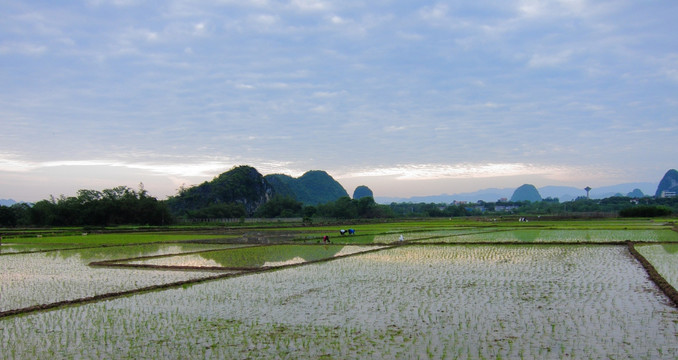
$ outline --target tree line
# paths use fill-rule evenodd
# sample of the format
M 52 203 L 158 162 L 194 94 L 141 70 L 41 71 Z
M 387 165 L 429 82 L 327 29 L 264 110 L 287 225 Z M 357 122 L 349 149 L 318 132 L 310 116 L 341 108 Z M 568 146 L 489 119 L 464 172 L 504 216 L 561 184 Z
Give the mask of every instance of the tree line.
M 133 224 L 144 225 L 163 225 L 170 224 L 173 218 L 165 203 L 147 194 L 141 183 L 138 192 L 126 186 L 120 186 L 102 191 L 92 190 L 78 190 L 77 196 L 69 197 L 61 196 L 56 198 L 52 196 L 49 200 L 41 200 L 31 206 L 25 203 L 18 203 L 8 207 L 4 206 L 0 207 L 0 226 L 6 227 L 27 226 L 49 227 L 60 226 L 109 226 Z
M 305 205 L 289 196 L 277 195 L 257 208 L 253 216 L 261 218 L 290 218 L 299 217 L 309 220 L 315 217 L 320 218 L 353 219 L 446 217 L 517 215 L 554 215 L 574 213 L 614 213 L 627 217 L 644 217 L 665 216 L 678 213 L 678 198 L 656 198 L 652 197 L 634 198 L 619 196 L 596 200 L 583 197 L 567 202 L 561 202 L 556 198 L 548 198 L 538 202 L 484 202 L 451 204 L 439 203 L 392 203 L 388 205 L 377 204 L 371 196 L 355 199 L 344 197 L 320 205 Z M 0 206 L 0 227 L 42 227 L 65 226 L 170 225 L 181 218 L 245 218 L 247 213 L 242 203 L 219 203 L 183 213 L 172 213 L 167 201 L 160 201 L 148 194 L 141 183 L 138 190 L 123 186 L 102 190 L 78 190 L 77 196 L 69 197 L 62 196 L 40 201 L 34 204 L 18 203 L 11 206 Z

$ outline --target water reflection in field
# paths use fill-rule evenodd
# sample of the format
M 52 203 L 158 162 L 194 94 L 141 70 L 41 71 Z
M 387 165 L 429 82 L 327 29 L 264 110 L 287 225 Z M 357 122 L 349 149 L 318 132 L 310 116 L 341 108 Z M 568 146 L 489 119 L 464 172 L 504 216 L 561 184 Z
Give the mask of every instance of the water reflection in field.
M 665 280 L 675 288 L 678 288 L 678 244 L 659 244 L 657 245 L 648 245 L 636 246 L 636 250 L 648 260 Z
M 92 261 L 106 259 L 145 256 L 153 256 L 228 247 L 232 245 L 166 244 L 149 244 L 147 245 L 100 247 L 95 248 L 62 250 L 34 253 L 17 253 L 0 256 L 0 311 L 4 311 L 37 305 L 70 300 L 97 295 L 104 293 L 124 291 L 166 283 L 215 275 L 207 272 L 174 272 L 131 269 L 117 269 L 95 268 L 87 265 Z
M 238 248 L 221 251 L 209 251 L 196 254 L 133 260 L 122 262 L 137 265 L 170 266 L 222 267 L 229 268 L 248 268 L 255 269 L 265 267 L 271 267 L 305 263 L 382 248 L 378 246 L 326 245 L 272 245 L 270 246 L 258 246 Z
M 646 274 L 623 246 L 401 246 L 400 247 L 311 265 L 258 273 L 160 292 L 149 293 L 71 308 L 0 320 L 6 354 L 32 354 L 36 357 L 85 358 L 380 358 L 562 359 L 611 358 L 675 359 L 677 355 L 678 314 L 648 279 Z

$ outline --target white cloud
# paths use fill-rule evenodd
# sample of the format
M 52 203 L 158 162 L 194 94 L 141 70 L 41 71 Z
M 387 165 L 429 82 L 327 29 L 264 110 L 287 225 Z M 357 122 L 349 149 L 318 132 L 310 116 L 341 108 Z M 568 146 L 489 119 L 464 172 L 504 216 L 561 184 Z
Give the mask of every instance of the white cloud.
M 420 41 L 425 39 L 426 38 L 422 34 L 409 32 L 399 31 L 395 34 L 401 39 L 409 41 Z
M 408 127 L 404 126 L 396 126 L 392 125 L 384 128 L 384 131 L 389 133 L 394 132 L 400 132 L 408 129 Z
M 318 91 L 313 93 L 313 97 L 320 98 L 331 98 L 336 97 L 342 95 L 346 93 L 345 91 L 333 91 L 335 92 L 329 91 Z
M 592 168 L 584 171 L 582 167 L 566 166 L 543 165 L 524 163 L 473 163 L 451 164 L 439 164 L 423 163 L 421 164 L 402 164 L 394 166 L 367 168 L 352 168 L 348 171 L 344 172 L 339 171 L 335 177 L 339 179 L 370 177 L 391 177 L 397 180 L 419 181 L 428 180 L 453 179 L 473 179 L 520 176 L 539 176 L 557 180 L 572 180 L 584 176 L 583 173 L 592 175 L 601 173 L 601 168 Z
M 572 54 L 572 50 L 564 50 L 557 53 L 549 54 L 538 53 L 531 56 L 528 62 L 528 66 L 537 68 L 542 67 L 552 67 L 561 65 L 569 62 L 571 58 Z
M 390 1 L 365 2 L 208 0 L 199 2 L 172 0 L 168 3 L 98 2 L 105 9 L 74 3 L 65 7 L 51 2 L 1 4 L 0 53 L 4 69 L 0 100 L 3 139 L 0 152 L 22 151 L 30 161 L 4 157 L 0 166 L 24 174 L 32 169 L 85 168 L 110 165 L 119 170 L 141 167 L 156 174 L 178 172 L 163 160 L 143 158 L 146 150 L 200 157 L 219 153 L 230 158 L 282 159 L 294 161 L 296 167 L 328 169 L 354 163 L 396 168 L 393 162 L 424 163 L 460 162 L 502 164 L 558 164 L 573 160 L 638 168 L 650 159 L 670 159 L 657 150 L 671 147 L 677 134 L 673 125 L 643 143 L 642 152 L 616 147 L 615 143 L 639 144 L 629 131 L 638 123 L 675 124 L 676 104 L 669 89 L 678 79 L 678 56 L 671 47 L 674 4 L 635 5 L 630 2 L 547 1 L 455 3 L 441 1 L 407 5 Z M 122 150 L 143 155 L 131 160 L 60 164 L 50 167 L 43 159 L 76 160 L 86 158 L 105 159 Z M 217 165 L 190 169 L 191 174 L 205 175 L 232 162 L 221 159 Z M 591 129 L 588 134 L 575 131 L 585 126 Z M 168 161 L 190 164 L 186 159 Z
M 205 22 L 199 22 L 193 26 L 193 35 L 199 36 L 201 35 L 205 35 L 207 31 L 207 26 Z
M 309 109 L 309 111 L 316 113 L 327 113 L 331 111 L 331 107 L 330 107 L 326 105 L 317 105 L 319 106 L 315 106 Z
M 661 75 L 668 79 L 672 81 L 678 82 L 678 53 L 671 53 L 660 59 L 654 61 L 660 68 Z
M 236 86 L 235 87 L 239 89 L 243 89 L 248 90 L 255 89 L 255 86 L 249 84 L 245 84 L 239 83 L 234 85 Z
M 535 17 L 542 16 L 546 10 L 546 6 L 544 1 L 538 0 L 522 0 L 518 8 L 523 15 L 529 17 Z
M 41 162 L 33 162 L 13 161 L 5 159 L 0 161 L 0 170 L 11 172 L 22 172 L 61 167 L 93 167 L 126 168 L 146 171 L 167 176 L 200 177 L 205 177 L 212 176 L 219 173 L 224 169 L 228 169 L 236 165 L 232 162 L 212 161 L 208 161 L 193 163 L 130 163 L 114 160 L 64 160 Z
M 332 7 L 327 2 L 318 0 L 293 0 L 290 2 L 290 6 L 295 9 L 302 11 L 323 11 L 328 10 Z
M 437 21 L 442 20 L 446 18 L 448 13 L 448 6 L 443 3 L 437 3 L 432 6 L 427 6 L 419 10 L 419 14 L 421 18 L 428 21 L 433 20 Z
M 154 42 L 160 40 L 159 32 L 152 31 L 144 28 L 139 28 L 131 27 L 122 31 L 118 34 L 116 36 L 119 45 L 123 48 L 132 48 L 141 42 Z
M 34 55 L 41 55 L 45 53 L 48 49 L 46 46 L 32 43 L 21 42 L 23 43 L 4 43 L 0 44 L 0 54 L 9 54 Z
M 87 3 L 94 6 L 111 5 L 119 7 L 125 7 L 136 6 L 144 2 L 144 0 L 87 0 Z
M 568 15 L 583 16 L 590 14 L 595 8 L 595 6 L 588 4 L 586 0 L 522 0 L 518 6 L 518 8 L 523 15 L 527 17 L 539 18 Z
M 251 21 L 256 24 L 257 27 L 262 27 L 260 26 L 269 27 L 275 25 L 279 20 L 278 16 L 267 14 L 258 14 L 250 17 Z
M 346 23 L 346 21 L 342 18 L 340 16 L 334 15 L 330 17 L 330 22 L 331 22 L 336 25 L 340 25 Z

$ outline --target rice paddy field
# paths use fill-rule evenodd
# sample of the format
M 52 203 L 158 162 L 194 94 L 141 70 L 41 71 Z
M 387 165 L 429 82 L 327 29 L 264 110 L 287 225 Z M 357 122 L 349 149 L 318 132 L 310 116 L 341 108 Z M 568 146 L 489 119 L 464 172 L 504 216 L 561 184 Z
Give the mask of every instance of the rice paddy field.
M 120 240 L 110 238 L 87 243 L 84 236 L 74 239 L 3 239 L 0 255 L 0 359 L 86 358 L 129 359 L 149 358 L 392 359 L 678 359 L 678 310 L 676 301 L 659 288 L 626 246 L 630 242 L 674 288 L 678 280 L 678 236 L 671 221 L 636 220 L 573 221 L 521 224 L 510 222 L 500 224 L 450 220 L 259 230 L 277 240 L 284 231 L 286 241 L 246 243 L 247 234 L 196 233 L 139 242 L 132 233 Z M 340 236 L 339 228 L 356 228 L 356 236 Z M 321 242 L 323 234 L 331 234 L 331 244 Z

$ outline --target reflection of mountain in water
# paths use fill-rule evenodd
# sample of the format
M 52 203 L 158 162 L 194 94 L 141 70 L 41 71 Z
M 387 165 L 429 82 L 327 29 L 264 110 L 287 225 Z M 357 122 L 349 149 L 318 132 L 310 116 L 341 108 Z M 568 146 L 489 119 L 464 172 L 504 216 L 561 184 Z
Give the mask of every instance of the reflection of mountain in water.
M 246 268 L 261 267 L 268 263 L 290 263 L 299 257 L 307 262 L 325 259 L 333 257 L 342 250 L 344 246 L 340 245 L 273 245 L 271 246 L 259 246 L 212 252 L 201 253 L 200 255 L 206 259 L 213 260 L 225 267 L 242 267 Z

